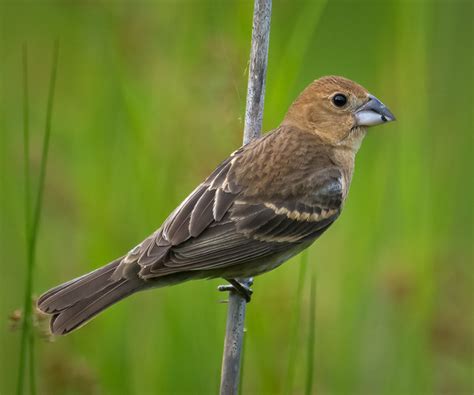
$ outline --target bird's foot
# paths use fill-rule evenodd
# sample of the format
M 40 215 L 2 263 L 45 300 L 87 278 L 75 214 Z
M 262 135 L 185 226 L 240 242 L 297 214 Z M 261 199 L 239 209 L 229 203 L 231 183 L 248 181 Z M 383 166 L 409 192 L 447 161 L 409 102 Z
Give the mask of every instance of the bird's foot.
M 218 286 L 218 291 L 223 292 L 233 291 L 236 292 L 243 297 L 248 304 L 251 300 L 251 295 L 253 294 L 253 290 L 249 287 L 253 284 L 253 279 L 251 278 L 244 281 L 233 279 L 225 279 L 231 284 L 227 285 L 222 285 Z

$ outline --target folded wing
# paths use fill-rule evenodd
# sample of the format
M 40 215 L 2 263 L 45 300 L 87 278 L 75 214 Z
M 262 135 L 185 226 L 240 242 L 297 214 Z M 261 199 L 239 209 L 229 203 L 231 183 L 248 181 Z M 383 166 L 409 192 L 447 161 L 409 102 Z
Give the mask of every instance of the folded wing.
M 339 215 L 343 197 L 342 176 L 339 170 L 333 167 L 321 170 L 312 175 L 305 183 L 305 188 L 285 199 L 258 199 L 254 196 L 246 196 L 246 185 L 241 185 L 232 176 L 232 167 L 237 165 L 242 148 L 225 161 L 200 185 L 187 198 L 169 217 L 157 231 L 134 249 L 124 258 L 117 273 L 124 278 L 129 270 L 136 274 L 136 265 L 140 266 L 139 276 L 147 280 L 183 271 L 210 270 L 228 267 L 267 257 L 293 248 L 298 244 L 314 239 L 322 233 Z

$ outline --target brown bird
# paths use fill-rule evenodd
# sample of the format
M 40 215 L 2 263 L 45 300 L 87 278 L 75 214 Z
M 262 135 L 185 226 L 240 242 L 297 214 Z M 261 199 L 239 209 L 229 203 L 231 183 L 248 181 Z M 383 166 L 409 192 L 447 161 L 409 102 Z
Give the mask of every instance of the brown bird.
M 110 305 L 138 291 L 177 284 L 187 280 L 222 277 L 228 281 L 249 301 L 251 290 L 237 279 L 259 275 L 275 268 L 313 243 L 340 215 L 352 178 L 355 156 L 369 126 L 392 121 L 396 118 L 381 102 L 360 85 L 342 77 L 328 76 L 315 81 L 307 87 L 290 107 L 283 121 L 279 127 L 235 151 L 171 213 L 159 229 L 125 255 L 98 269 L 50 290 L 38 299 L 38 309 L 52 315 L 51 330 L 53 334 L 65 334 L 79 327 Z

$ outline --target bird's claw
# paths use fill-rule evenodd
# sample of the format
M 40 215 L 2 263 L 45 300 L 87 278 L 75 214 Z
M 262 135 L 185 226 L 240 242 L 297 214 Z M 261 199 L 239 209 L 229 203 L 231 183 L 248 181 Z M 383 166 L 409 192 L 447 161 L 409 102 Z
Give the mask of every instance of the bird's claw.
M 251 295 L 253 294 L 253 290 L 249 287 L 253 284 L 253 279 L 249 279 L 245 281 L 241 281 L 234 279 L 226 279 L 231 284 L 223 285 L 218 285 L 218 291 L 223 292 L 228 292 L 232 291 L 237 293 L 243 297 L 248 304 L 251 300 Z

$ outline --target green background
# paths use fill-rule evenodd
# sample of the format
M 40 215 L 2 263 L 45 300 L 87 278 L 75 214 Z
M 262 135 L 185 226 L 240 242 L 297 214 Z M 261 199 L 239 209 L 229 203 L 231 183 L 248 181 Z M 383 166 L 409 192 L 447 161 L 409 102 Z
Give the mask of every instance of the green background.
M 255 281 L 254 298 L 248 309 L 242 394 L 303 393 L 306 379 L 310 297 L 308 276 L 317 275 L 314 369 L 312 373 L 316 394 L 470 395 L 474 392 L 473 219 L 473 3 L 469 1 L 274 1 L 263 130 L 277 127 L 290 103 L 307 84 L 321 75 L 338 74 L 356 80 L 387 104 L 397 117 L 397 122 L 370 130 L 359 154 L 350 195 L 341 219 L 310 249 L 302 297 L 296 297 L 301 256 Z M 17 378 L 20 331 L 9 329 L 8 316 L 22 305 L 25 271 L 22 144 L 22 44 L 28 44 L 30 89 L 31 171 L 37 181 L 53 42 L 60 39 L 59 65 L 48 168 L 35 274 L 35 294 L 103 264 L 127 251 L 159 226 L 170 211 L 223 159 L 241 144 L 253 2 L 217 1 L 1 1 L 0 16 L 0 394 L 13 394 Z M 117 305 L 74 334 L 50 343 L 44 340 L 44 328 L 38 328 L 37 366 L 39 394 L 208 394 L 217 393 L 226 314 L 217 280 L 196 282 L 133 296 Z M 288 370 L 295 375 L 291 387 L 288 383 Z M 288 361 L 292 349 L 297 357 Z

